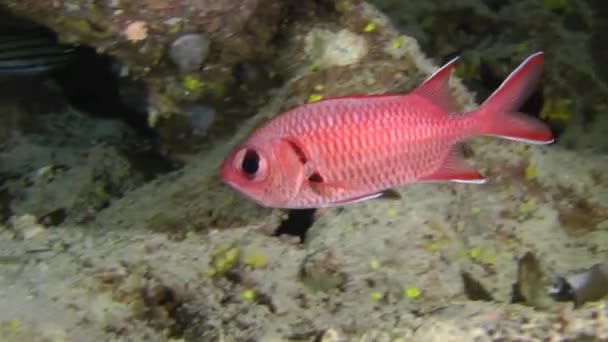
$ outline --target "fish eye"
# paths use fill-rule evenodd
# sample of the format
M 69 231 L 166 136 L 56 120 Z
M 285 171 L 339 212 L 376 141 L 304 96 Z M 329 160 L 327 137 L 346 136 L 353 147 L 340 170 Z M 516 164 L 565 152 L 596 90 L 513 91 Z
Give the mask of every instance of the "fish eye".
M 250 180 L 258 181 L 262 180 L 266 177 L 267 171 L 267 164 L 266 160 L 259 152 L 255 150 L 250 148 L 246 148 L 239 151 L 236 155 L 234 161 L 234 168 L 242 175 L 246 178 Z
M 241 168 L 246 175 L 255 176 L 259 169 L 260 159 L 259 155 L 256 151 L 252 150 L 246 150 L 245 154 L 243 158 Z

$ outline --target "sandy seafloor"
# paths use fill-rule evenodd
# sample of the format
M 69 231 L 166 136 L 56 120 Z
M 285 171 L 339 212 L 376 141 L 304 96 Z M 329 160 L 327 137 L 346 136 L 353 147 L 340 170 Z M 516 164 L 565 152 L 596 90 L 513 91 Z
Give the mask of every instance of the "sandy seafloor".
M 257 207 L 218 181 L 217 166 L 230 147 L 264 117 L 276 114 L 288 102 L 285 87 L 251 122 L 244 123 L 235 137 L 194 155 L 185 167 L 146 183 L 111 140 L 121 141 L 124 128 L 112 120 L 93 120 L 72 110 L 44 117 L 60 126 L 51 132 L 69 131 L 71 136 L 47 135 L 44 139 L 12 136 L 11 147 L 0 153 L 0 170 L 12 188 L 11 218 L 0 229 L 0 341 L 516 341 L 608 341 L 608 304 L 605 299 L 574 307 L 572 302 L 554 302 L 546 293 L 556 277 L 571 275 L 608 260 L 608 155 L 589 149 L 566 149 L 561 145 L 533 146 L 491 138 L 473 139 L 467 157 L 489 180 L 485 185 L 443 184 L 418 184 L 402 187 L 400 200 L 376 200 L 318 212 L 303 241 L 291 235 L 273 236 L 285 213 Z M 408 66 L 428 74 L 436 68 L 416 50 L 406 50 L 385 69 Z M 375 91 L 387 90 L 383 85 L 374 86 L 374 72 L 387 61 L 367 62 L 343 86 L 364 84 Z M 67 219 L 59 225 L 37 223 L 35 217 L 66 214 L 60 209 L 67 209 Z M 517 272 L 523 256 L 532 254 L 539 264 L 524 264 L 526 272 Z M 524 284 L 519 294 L 514 293 L 514 283 Z M 460 102 L 471 103 L 471 95 L 461 89 L 466 99 Z
M 595 336 L 595 340 L 608 340 L 608 307 L 602 301 L 574 310 L 571 303 L 555 304 L 538 311 L 520 304 L 510 304 L 519 259 L 527 252 L 534 252 L 549 283 L 557 275 L 567 275 L 608 259 L 608 230 L 604 206 L 608 201 L 608 158 L 604 155 L 567 151 L 558 146 L 532 146 L 486 138 L 473 140 L 471 161 L 490 179 L 486 185 L 420 184 L 401 188 L 401 200 L 378 200 L 319 212 L 303 243 L 269 235 L 280 219 L 277 214 L 257 208 L 219 183 L 214 167 L 228 147 L 217 147 L 181 170 L 138 188 L 105 210 L 89 225 L 65 225 L 47 228 L 25 216 L 13 217 L 12 225 L 0 229 L 0 340 L 7 341 L 247 341 L 314 340 L 323 334 L 323 340 L 408 341 L 488 340 L 508 336 L 530 341 L 551 336 Z M 209 201 L 222 208 L 222 217 L 246 217 L 249 224 L 230 223 L 227 228 L 216 222 L 196 230 L 196 224 L 204 224 L 202 218 L 178 218 L 185 207 L 209 207 Z M 467 272 L 483 286 L 494 301 L 470 301 L 465 294 L 461 272 Z M 163 212 L 181 235 L 149 230 Z M 533 166 L 535 175 L 524 176 Z

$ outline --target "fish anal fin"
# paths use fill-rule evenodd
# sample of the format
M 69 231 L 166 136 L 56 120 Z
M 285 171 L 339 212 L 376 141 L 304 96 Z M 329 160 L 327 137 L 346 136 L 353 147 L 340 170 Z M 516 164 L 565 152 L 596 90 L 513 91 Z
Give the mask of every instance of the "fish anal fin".
M 420 179 L 420 181 L 447 181 L 463 183 L 482 184 L 486 182 L 485 178 L 474 168 L 466 162 L 463 155 L 461 146 L 457 144 L 449 153 L 440 167 L 435 172 Z
M 459 112 L 459 108 L 458 104 L 455 100 L 450 91 L 449 85 L 450 75 L 452 70 L 458 61 L 458 57 L 455 57 L 440 68 L 431 75 L 410 93 L 424 97 L 438 106 L 447 113 Z
M 392 189 L 388 189 L 380 192 L 371 194 L 358 196 L 344 200 L 333 203 L 336 205 L 344 205 L 349 204 L 375 199 L 379 199 L 396 200 L 401 199 L 401 195 L 397 191 Z
M 351 204 L 368 200 L 379 198 L 383 196 L 383 192 L 378 192 L 380 193 L 375 193 L 370 195 L 366 195 L 358 196 L 335 202 L 334 205 L 344 205 Z

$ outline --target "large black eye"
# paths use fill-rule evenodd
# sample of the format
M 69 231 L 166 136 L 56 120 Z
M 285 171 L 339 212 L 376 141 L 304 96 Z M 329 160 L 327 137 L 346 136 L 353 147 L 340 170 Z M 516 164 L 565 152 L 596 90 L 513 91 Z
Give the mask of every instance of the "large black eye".
M 243 171 L 246 175 L 253 176 L 257 173 L 259 169 L 260 159 L 258 153 L 253 150 L 247 150 L 243 158 L 242 164 L 241 167 Z

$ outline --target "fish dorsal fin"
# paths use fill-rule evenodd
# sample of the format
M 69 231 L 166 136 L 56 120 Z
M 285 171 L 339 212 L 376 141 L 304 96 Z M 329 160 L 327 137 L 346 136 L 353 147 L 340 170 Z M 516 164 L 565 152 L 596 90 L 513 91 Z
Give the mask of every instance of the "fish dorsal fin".
M 459 112 L 459 106 L 451 94 L 449 86 L 450 75 L 452 70 L 460 57 L 455 57 L 431 75 L 421 84 L 410 93 L 415 94 L 423 97 L 431 101 L 437 105 L 443 110 L 448 113 Z
M 463 155 L 461 145 L 456 145 L 448 154 L 441 166 L 432 174 L 424 177 L 419 181 L 447 181 L 463 183 L 482 184 L 486 182 L 482 175 L 475 169 L 471 166 L 467 164 Z

